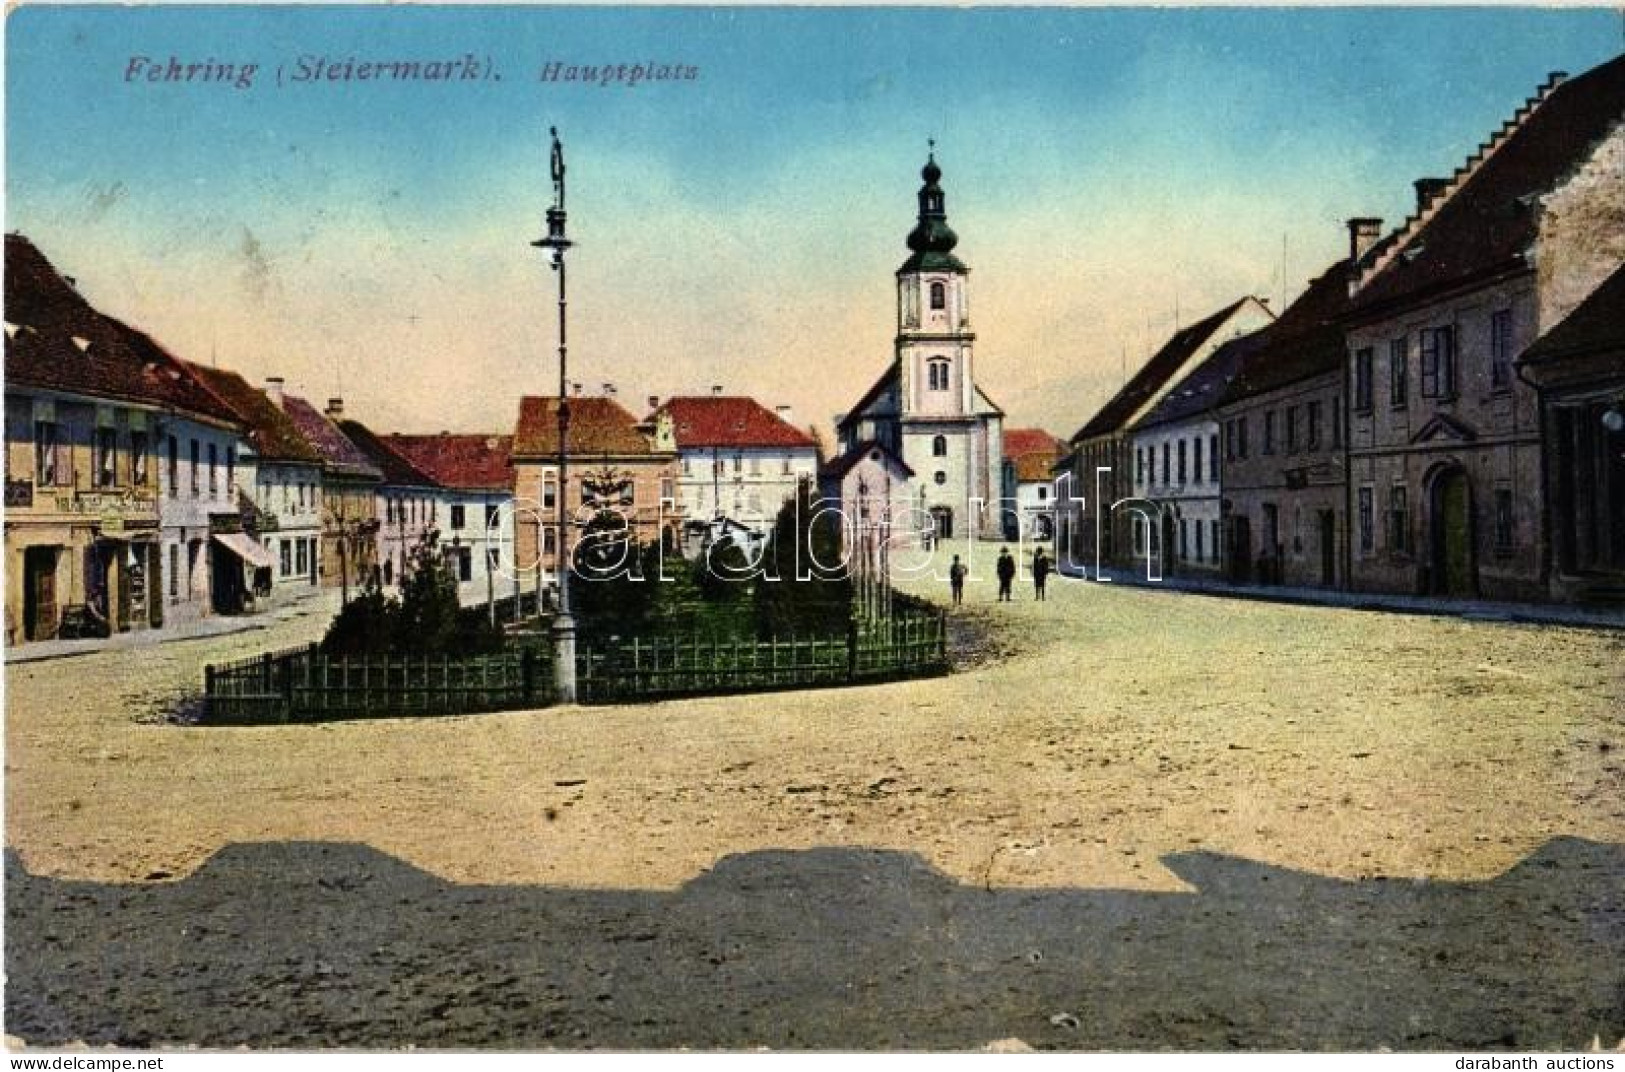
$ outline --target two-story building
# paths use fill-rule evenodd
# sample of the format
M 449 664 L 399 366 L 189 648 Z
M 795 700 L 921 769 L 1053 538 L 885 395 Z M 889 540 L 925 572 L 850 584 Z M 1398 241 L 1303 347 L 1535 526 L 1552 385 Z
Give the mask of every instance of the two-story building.
M 1342 588 L 1345 584 L 1348 522 L 1343 435 L 1343 330 L 1339 321 L 1347 306 L 1351 259 L 1331 265 L 1268 327 L 1235 343 L 1240 358 L 1218 409 L 1222 461 L 1209 453 L 1210 461 L 1218 463 L 1222 486 L 1224 549 L 1209 547 L 1231 581 Z M 1356 243 L 1363 243 L 1365 220 L 1350 228 Z M 1356 244 L 1351 254 L 1356 258 L 1365 250 Z
M 209 610 L 210 529 L 207 512 L 190 532 L 167 524 L 177 515 L 159 504 L 193 478 L 180 443 L 212 443 L 219 449 L 236 443 L 234 415 L 192 377 L 184 365 L 143 334 L 93 308 L 26 237 L 7 235 L 5 284 L 7 637 L 14 642 L 168 626 Z M 207 510 L 201 484 L 196 504 Z
M 515 473 L 517 570 L 535 575 L 539 586 L 555 582 L 563 553 L 572 554 L 586 525 L 607 513 L 619 516 L 639 545 L 659 541 L 674 552 L 679 545 L 684 514 L 677 499 L 678 451 L 670 415 L 659 415 L 652 424 L 641 422 L 611 396 L 568 395 L 567 470 L 561 499 L 559 472 L 559 396 L 526 396 L 521 399 L 511 455 Z M 564 510 L 561 536 L 560 507 Z
M 764 542 L 782 505 L 793 498 L 800 482 L 817 478 L 817 445 L 810 435 L 787 421 L 785 407 L 773 412 L 750 397 L 714 394 L 702 396 L 675 396 L 653 406 L 648 422 L 656 422 L 663 416 L 669 417 L 678 452 L 677 498 L 687 520 L 685 546 L 703 545 L 726 529 L 754 543 Z
M 1055 506 L 1052 470 L 1066 452 L 1066 444 L 1046 431 L 1034 428 L 1009 428 L 1003 432 L 1004 468 L 1001 510 L 1004 518 L 1006 539 L 1019 539 L 1047 543 L 1055 537 Z
M 1347 334 L 1349 487 L 1355 503 L 1351 580 L 1357 589 L 1520 599 L 1546 596 L 1550 555 L 1546 524 L 1540 406 L 1536 389 L 1514 374 L 1514 359 L 1554 327 L 1625 260 L 1620 164 L 1625 143 L 1625 56 L 1571 80 L 1555 74 L 1450 179 L 1419 181 L 1416 213 L 1360 267 L 1354 280 Z
M 381 583 L 386 587 L 404 584 L 412 552 L 432 533 L 440 535 L 449 503 L 446 492 L 435 479 L 359 421 L 343 417 L 341 401 L 331 400 L 327 414 L 382 475 L 375 490 L 376 558 Z
M 192 364 L 192 373 L 237 415 L 245 431 L 236 451 L 232 491 L 241 517 L 241 532 L 216 534 L 221 546 L 238 558 L 247 574 L 247 584 L 256 604 L 263 606 L 309 595 L 319 590 L 319 561 L 322 520 L 322 457 L 282 409 L 284 384 L 280 377 L 268 378 L 264 391 L 254 387 L 235 371 Z
M 343 419 L 342 399 L 330 399 L 326 412 L 318 411 L 308 400 L 283 390 L 279 393 L 281 408 L 303 437 L 322 457 L 321 523 L 319 577 L 322 587 L 339 587 L 347 596 L 371 578 L 382 580 L 378 559 L 379 529 L 377 491 L 384 474 L 341 430 L 329 413 Z
M 1145 518 L 1132 509 L 1112 509 L 1114 504 L 1135 498 L 1136 459 L 1133 427 L 1178 383 L 1206 361 L 1222 344 L 1267 325 L 1273 317 L 1257 298 L 1245 297 L 1178 331 L 1070 438 L 1066 465 L 1056 470 L 1057 562 L 1065 569 L 1132 568 L 1158 545 L 1144 531 Z M 1141 542 L 1135 543 L 1135 532 L 1142 532 Z
M 1219 572 L 1222 556 L 1221 520 L 1222 504 L 1217 407 L 1256 335 L 1244 335 L 1227 341 L 1165 392 L 1162 398 L 1128 426 L 1133 460 L 1132 485 L 1135 498 L 1157 504 L 1160 536 L 1156 543 L 1164 575 L 1208 576 Z M 1130 514 L 1136 554 L 1149 554 L 1148 518 Z
M 439 528 L 440 543 L 457 578 L 463 602 L 488 601 L 514 594 L 520 578 L 515 566 L 514 469 L 511 460 L 512 436 L 440 433 L 432 435 L 390 434 L 382 442 L 435 482 L 445 513 Z

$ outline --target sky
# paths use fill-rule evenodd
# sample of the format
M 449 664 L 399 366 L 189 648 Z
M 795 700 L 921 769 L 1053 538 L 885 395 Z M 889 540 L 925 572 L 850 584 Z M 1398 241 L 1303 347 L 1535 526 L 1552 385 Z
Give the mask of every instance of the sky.
M 607 381 L 640 416 L 647 396 L 726 388 L 828 428 L 890 363 L 896 324 L 895 273 L 905 256 L 928 139 L 934 137 L 959 255 L 968 265 L 977 382 L 1006 412 L 1008 425 L 1074 432 L 1171 331 L 1249 292 L 1283 304 L 1347 249 L 1346 218 L 1377 215 L 1396 225 L 1414 203 L 1413 179 L 1448 174 L 1555 69 L 1577 74 L 1622 51 L 1622 15 L 1611 9 L 1247 9 L 296 7 L 28 7 L 12 8 L 5 22 L 6 230 L 24 232 L 100 308 L 150 332 L 183 358 L 236 369 L 255 382 L 274 374 L 315 401 L 340 394 L 348 411 L 378 431 L 511 431 L 519 395 L 557 387 L 555 279 L 535 248 L 550 197 L 546 129 L 559 128 L 568 164 L 570 376 L 595 392 Z M 313 62 L 446 61 L 474 57 L 479 78 L 442 82 L 296 81 Z M 688 66 L 695 78 L 594 85 L 543 80 L 546 64 Z M 258 66 L 252 79 L 147 80 L 176 64 Z

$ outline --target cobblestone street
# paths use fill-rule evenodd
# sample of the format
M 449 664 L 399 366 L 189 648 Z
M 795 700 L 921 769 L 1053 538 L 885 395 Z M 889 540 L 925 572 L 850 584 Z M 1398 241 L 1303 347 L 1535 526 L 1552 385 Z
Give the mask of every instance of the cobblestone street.
M 319 615 L 290 618 L 258 632 L 8 667 L 7 847 L 15 853 L 8 905 L 12 934 L 58 932 L 8 949 L 10 1032 L 24 1036 L 281 1041 L 298 1008 L 146 1014 L 137 998 L 74 997 L 69 963 L 97 961 L 105 941 L 124 950 L 105 969 L 135 974 L 195 912 L 215 912 L 236 886 L 198 900 L 184 880 L 220 850 L 243 843 L 344 842 L 357 845 L 306 869 L 327 883 L 303 958 L 323 960 L 337 912 L 397 919 L 385 943 L 421 953 L 422 986 L 373 1004 L 339 973 L 303 980 L 358 1006 L 308 1041 L 500 1043 L 506 1034 L 468 1009 L 440 1035 L 407 1028 L 430 995 L 451 1001 L 464 983 L 428 963 L 462 932 L 414 931 L 440 901 L 500 885 L 513 897 L 611 890 L 649 903 L 680 888 L 775 888 L 804 872 L 807 897 L 833 897 L 831 928 L 879 895 L 894 916 L 853 922 L 849 962 L 906 970 L 933 934 L 942 941 L 934 981 L 954 992 L 990 951 L 957 928 L 973 917 L 1016 956 L 1051 948 L 1043 985 L 1012 982 L 991 1019 L 942 1006 L 901 1027 L 852 1018 L 825 994 L 814 1013 L 764 960 L 757 975 L 659 976 L 679 985 L 655 999 L 628 973 L 618 981 L 659 1006 L 647 1031 L 624 1003 L 557 1018 L 556 1045 L 932 1045 L 1019 1036 L 1038 1046 L 1517 1046 L 1492 1028 L 1509 1013 L 1553 1046 L 1625 1035 L 1625 916 L 1618 849 L 1625 840 L 1625 640 L 1618 633 L 1278 605 L 1064 580 L 1037 604 L 1023 576 L 1015 604 L 994 605 L 991 569 L 980 568 L 957 615 L 977 640 L 970 665 L 945 679 L 851 689 L 448 718 L 223 730 L 165 725 L 162 714 L 200 686 L 203 664 L 316 638 Z M 1351 895 L 1272 901 L 1278 925 L 1304 935 L 1305 978 L 1261 1006 L 1224 1008 L 1267 965 L 1188 917 L 1175 926 L 1129 909 L 1046 912 L 1056 896 L 1210 894 L 1212 878 L 1196 858 Z M 1349 1000 L 1360 965 L 1427 947 L 1462 971 L 1403 984 L 1426 1029 Z M 1440 900 L 1407 938 L 1390 932 L 1382 889 L 1475 889 L 1523 863 L 1499 895 Z M 727 938 L 744 954 L 806 933 L 808 904 L 789 892 Z M 253 859 L 279 870 L 259 877 L 296 903 L 303 848 L 271 845 L 210 870 L 255 885 Z M 651 910 L 646 952 L 667 973 L 711 912 L 689 892 L 681 926 Z M 528 932 L 563 949 L 632 910 L 587 901 Z M 1031 891 L 1013 934 L 960 906 L 933 916 L 942 894 Z M 266 917 L 221 952 L 246 979 L 296 937 L 255 938 Z M 1054 956 L 1102 956 L 1085 931 L 1111 925 L 1109 961 L 1069 975 Z M 1200 987 L 1161 986 L 1138 973 L 1183 956 L 1179 974 Z M 730 994 L 768 1019 L 714 1026 Z M 921 863 L 942 873 L 902 900 L 888 899 Z M 333 897 L 354 872 L 378 878 L 365 897 Z M 1369 948 L 1344 933 L 1366 913 L 1379 934 Z M 126 918 L 120 906 L 125 882 L 147 891 Z M 1082 1034 L 1047 1018 L 1089 1010 Z M 512 956 L 482 946 L 494 972 Z M 398 918 L 385 891 L 404 881 Z M 1266 942 L 1275 924 L 1249 919 Z

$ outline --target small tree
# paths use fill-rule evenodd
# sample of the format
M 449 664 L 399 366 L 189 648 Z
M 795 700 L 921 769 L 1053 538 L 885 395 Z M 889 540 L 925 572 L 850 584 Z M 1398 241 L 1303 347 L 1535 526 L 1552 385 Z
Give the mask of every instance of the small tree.
M 696 585 L 701 598 L 709 603 L 734 603 L 743 598 L 750 590 L 749 572 L 751 563 L 745 551 L 731 535 L 723 537 L 698 557 L 694 568 Z
M 411 550 L 403 569 L 400 600 L 398 636 L 401 644 L 418 653 L 439 653 L 453 650 L 458 628 L 459 605 L 456 580 L 439 545 L 438 532 L 430 528 Z
M 648 618 L 655 603 L 659 553 L 658 544 L 637 545 L 627 519 L 613 510 L 604 510 L 589 522 L 571 560 L 570 597 L 572 612 L 579 616 L 583 632 L 596 635 L 610 635 L 636 631 Z
M 357 596 L 345 603 L 329 627 L 320 646 L 325 655 L 360 655 L 385 654 L 394 651 L 400 608 L 398 600 L 384 595 L 376 577 L 371 577 L 365 583 Z
M 405 654 L 427 655 L 488 653 L 499 650 L 505 642 L 501 631 L 491 626 L 482 610 L 460 608 L 455 576 L 439 545 L 437 532 L 429 531 L 409 553 L 399 599 L 384 595 L 375 576 L 367 579 L 358 596 L 344 605 L 320 646 L 328 655 Z
M 851 618 L 852 584 L 843 560 L 839 524 L 834 513 L 817 514 L 821 505 L 809 482 L 802 482 L 795 497 L 780 509 L 765 554 L 766 574 L 754 586 L 758 630 L 764 635 L 775 636 L 797 633 L 824 635 L 844 633 Z

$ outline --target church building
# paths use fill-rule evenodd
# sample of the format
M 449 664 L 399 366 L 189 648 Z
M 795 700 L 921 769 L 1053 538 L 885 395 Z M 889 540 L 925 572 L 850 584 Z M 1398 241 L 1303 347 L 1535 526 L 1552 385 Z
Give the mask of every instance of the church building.
M 1004 529 L 1001 513 L 1002 411 L 975 385 L 973 351 L 975 337 L 970 324 L 967 287 L 968 267 L 952 253 L 959 240 L 947 222 L 941 174 L 932 154 L 922 171 L 917 224 L 906 240 L 911 253 L 897 272 L 897 330 L 894 359 L 885 373 L 836 424 L 841 456 L 879 444 L 914 474 L 906 491 L 921 526 L 928 518 L 937 538 L 1001 538 Z

